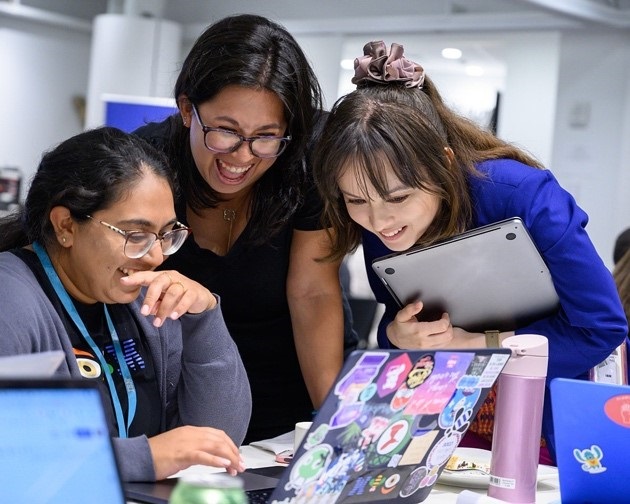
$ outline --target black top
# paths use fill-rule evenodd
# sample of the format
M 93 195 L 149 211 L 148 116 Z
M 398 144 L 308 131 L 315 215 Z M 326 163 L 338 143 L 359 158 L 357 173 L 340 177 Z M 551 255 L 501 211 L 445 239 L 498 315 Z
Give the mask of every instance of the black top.
M 253 411 L 245 443 L 276 436 L 294 429 L 296 422 L 312 418 L 313 408 L 301 373 L 294 342 L 290 314 L 286 293 L 286 283 L 293 230 L 321 230 L 319 220 L 323 205 L 315 189 L 311 186 L 304 203 L 278 233 L 271 237 L 262 245 L 248 243 L 249 223 L 225 256 L 220 256 L 209 250 L 200 248 L 192 235 L 177 253 L 167 259 L 161 268 L 174 269 L 195 280 L 221 296 L 223 315 L 230 333 L 237 345 L 250 381 L 253 403 Z M 160 148 L 165 149 L 170 130 L 168 120 L 162 123 L 151 123 L 135 132 Z M 346 315 L 346 349 L 353 349 L 357 343 L 357 335 L 352 329 L 352 320 L 348 303 L 344 301 L 344 311 Z M 185 202 L 179 201 L 176 215 L 180 222 L 187 223 Z M 275 165 L 273 169 L 283 169 Z
M 126 305 L 122 304 L 113 304 L 107 306 L 120 341 L 124 356 L 136 389 L 137 399 L 137 407 L 133 421 L 128 431 L 129 437 L 145 434 L 149 437 L 160 433 L 161 403 L 151 355 L 145 338 Z M 117 436 L 118 432 L 117 424 L 111 400 L 112 396 L 108 388 L 104 373 L 97 358 L 64 308 L 35 253 L 25 249 L 16 249 L 11 252 L 25 262 L 36 277 L 43 290 L 59 315 L 69 336 L 81 374 L 85 379 L 97 379 L 102 387 L 105 397 L 110 399 L 106 408 L 111 432 Z M 110 368 L 104 372 L 112 373 L 115 386 L 126 420 L 128 408 L 127 393 L 104 314 L 103 303 L 85 304 L 71 298 L 76 309 L 90 335 L 101 352 Z

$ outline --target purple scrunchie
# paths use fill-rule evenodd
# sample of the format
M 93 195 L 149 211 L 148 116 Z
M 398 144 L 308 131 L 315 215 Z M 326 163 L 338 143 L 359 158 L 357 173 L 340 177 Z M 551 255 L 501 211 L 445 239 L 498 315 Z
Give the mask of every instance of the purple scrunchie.
M 351 83 L 358 85 L 363 82 L 368 81 L 384 84 L 391 82 L 402 82 L 407 88 L 422 87 L 424 80 L 424 69 L 418 64 L 404 57 L 402 44 L 392 43 L 389 53 L 383 41 L 373 41 L 366 44 L 363 49 L 365 55 L 354 60 L 355 73 Z

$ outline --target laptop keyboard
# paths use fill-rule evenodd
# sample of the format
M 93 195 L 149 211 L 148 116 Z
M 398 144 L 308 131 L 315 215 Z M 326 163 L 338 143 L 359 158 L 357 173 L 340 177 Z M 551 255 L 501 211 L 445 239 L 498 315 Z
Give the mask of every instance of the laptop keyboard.
M 273 492 L 273 489 L 259 489 L 257 490 L 249 490 L 245 492 L 248 499 L 248 504 L 267 504 L 267 503 Z

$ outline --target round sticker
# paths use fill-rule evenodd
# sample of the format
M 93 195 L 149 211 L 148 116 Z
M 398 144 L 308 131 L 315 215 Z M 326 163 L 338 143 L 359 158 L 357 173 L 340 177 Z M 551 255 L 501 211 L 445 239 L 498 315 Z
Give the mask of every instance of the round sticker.
M 622 394 L 613 397 L 607 400 L 604 407 L 604 410 L 609 419 L 623 427 L 630 428 L 630 394 Z
M 403 498 L 409 497 L 419 489 L 422 481 L 427 474 L 427 467 L 421 466 L 411 472 L 407 479 L 404 483 L 399 495 Z
M 434 357 L 431 355 L 424 355 L 415 363 L 412 369 L 407 376 L 406 385 L 409 389 L 413 389 L 423 384 L 433 371 L 435 364 Z
M 458 432 L 454 431 L 450 436 L 445 437 L 438 441 L 429 454 L 427 461 L 427 466 L 429 467 L 440 466 L 446 462 L 451 456 L 460 442 L 461 436 Z

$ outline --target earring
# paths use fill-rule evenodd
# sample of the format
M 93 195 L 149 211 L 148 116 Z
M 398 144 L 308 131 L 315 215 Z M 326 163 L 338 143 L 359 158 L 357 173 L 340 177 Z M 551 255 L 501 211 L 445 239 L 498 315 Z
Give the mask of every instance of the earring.
M 183 125 L 186 126 L 187 126 L 187 118 L 184 116 L 182 117 L 183 121 Z
M 66 244 L 64 243 L 66 243 L 66 238 L 64 235 L 62 238 L 62 243 Z

